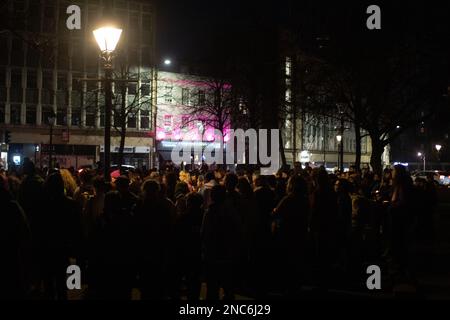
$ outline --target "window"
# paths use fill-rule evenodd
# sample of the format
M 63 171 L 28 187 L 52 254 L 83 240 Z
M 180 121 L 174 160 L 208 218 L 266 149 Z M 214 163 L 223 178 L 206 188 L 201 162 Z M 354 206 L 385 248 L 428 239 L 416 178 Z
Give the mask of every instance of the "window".
M 142 67 L 150 67 L 152 63 L 152 59 L 151 61 L 152 55 L 152 51 L 151 47 L 143 47 L 142 50 L 142 61 L 141 63 Z M 148 33 L 146 32 L 143 33 L 148 35 Z
M 141 39 L 142 43 L 149 45 L 151 45 L 152 36 L 151 38 L 152 30 L 152 19 L 150 14 L 143 14 L 142 19 L 142 30 L 141 35 L 142 35 Z
M 58 68 L 64 70 L 68 70 L 69 68 L 69 61 L 68 48 L 68 44 L 66 40 L 59 40 L 58 43 Z
M 42 119 L 41 119 L 43 124 L 49 124 L 49 117 L 53 115 L 54 117 L 54 113 L 53 108 L 51 105 L 42 105 Z
M 131 83 L 129 84 L 128 85 L 128 94 L 133 95 L 135 95 L 137 92 L 136 87 L 137 87 L 136 83 Z
M 0 50 L 0 60 L 1 64 L 7 64 L 8 62 L 9 51 L 8 48 L 8 38 L 6 37 L 6 33 L 0 33 L 0 48 L 4 48 L 6 50 Z
M 167 132 L 171 132 L 172 130 L 172 115 L 164 115 L 164 130 Z
M 172 103 L 172 86 L 165 86 L 165 92 L 164 90 L 165 94 L 164 96 L 165 98 L 165 103 L 170 104 Z
M 83 54 L 84 48 L 83 43 L 81 40 L 75 39 L 73 40 L 72 41 L 72 50 L 71 54 L 72 58 L 72 70 L 81 71 L 83 68 L 83 60 L 84 56 Z M 90 58 L 96 60 L 95 57 L 97 56 Z
M 67 109 L 66 105 L 58 105 L 56 117 L 56 124 L 59 125 L 66 125 L 67 123 Z
M 14 88 L 22 88 L 22 74 L 21 70 L 17 70 L 17 69 L 11 71 L 11 87 Z
M 27 30 L 36 32 L 36 31 L 40 30 L 40 18 L 41 8 L 40 4 L 34 1 L 29 1 L 29 6 L 27 11 L 28 25 Z
M 37 88 L 37 76 L 35 71 L 28 70 L 27 77 L 27 88 Z
M 185 115 L 183 117 L 182 115 L 181 124 L 181 128 L 183 129 L 187 129 L 189 124 L 189 116 Z
M 146 96 L 150 95 L 150 85 L 148 84 L 143 84 L 141 88 L 141 91 L 142 95 Z
M 189 104 L 189 89 L 187 88 L 182 88 L 182 105 L 188 106 Z
M 140 128 L 143 129 L 149 129 L 150 127 L 150 116 L 149 118 L 150 113 L 149 110 L 141 110 L 140 116 L 141 116 L 140 120 L 141 118 Z
M 5 121 L 5 106 L 4 104 L 0 104 L 0 123 L 4 123 Z
M 43 29 L 44 33 L 53 33 L 55 32 L 56 24 L 55 11 L 55 7 L 53 6 L 46 6 L 44 9 L 44 19 L 45 23 L 43 25 Z
M 285 66 L 285 75 L 289 77 L 292 75 L 292 61 L 291 57 L 286 57 Z
M 53 89 L 53 82 L 52 84 L 53 73 L 50 71 L 44 71 L 42 74 L 42 88 L 45 89 Z
M 11 116 L 10 120 L 11 124 L 20 124 L 21 122 L 21 105 L 19 104 L 11 104 L 10 108 Z
M 285 94 L 285 101 L 288 103 L 292 102 L 291 101 L 291 89 L 286 89 Z
M 11 65 L 18 66 L 23 66 L 24 64 L 24 56 L 23 51 L 24 53 L 23 46 L 23 40 L 22 40 L 18 38 L 13 38 L 12 41 L 11 60 Z
M 137 120 L 135 115 L 134 113 L 130 113 L 128 117 L 128 119 L 127 124 L 128 128 L 136 128 L 137 124 Z
M 27 88 L 26 91 L 26 102 L 29 103 L 38 103 L 38 90 L 34 88 Z
M 198 93 L 198 105 L 202 106 L 205 105 L 205 92 L 203 90 L 199 90 Z
M 90 105 L 86 107 L 86 123 L 85 121 L 86 126 L 91 127 L 95 127 L 96 113 L 96 107 L 91 105 Z M 102 115 L 103 125 L 104 123 L 104 112 Z
M 28 104 L 26 108 L 26 124 L 36 124 L 36 109 L 37 111 L 36 105 L 32 104 Z

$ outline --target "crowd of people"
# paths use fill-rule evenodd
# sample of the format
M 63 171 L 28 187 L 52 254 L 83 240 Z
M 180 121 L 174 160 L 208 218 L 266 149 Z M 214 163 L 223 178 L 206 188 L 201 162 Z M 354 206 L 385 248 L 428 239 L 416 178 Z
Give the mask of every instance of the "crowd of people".
M 29 159 L 25 159 L 20 170 L 0 171 L 0 193 L 3 258 L 1 264 L 3 280 L 2 295 L 19 298 L 67 299 L 66 270 L 71 263 L 80 266 L 86 299 L 130 299 L 133 288 L 138 288 L 142 299 L 199 299 L 202 283 L 206 283 L 206 299 L 233 299 L 237 293 L 263 299 L 276 292 L 283 297 L 294 297 L 305 284 L 325 289 L 340 281 L 365 282 L 365 266 L 375 263 L 385 263 L 393 279 L 415 278 L 411 250 L 418 245 L 430 245 L 433 241 L 433 211 L 437 201 L 433 178 L 412 180 L 404 166 L 398 165 L 391 169 L 385 169 L 381 175 L 365 170 L 330 174 L 323 168 L 302 167 L 297 164 L 293 169 L 280 169 L 276 175 L 262 176 L 256 170 L 244 169 L 229 173 L 224 169 L 188 171 L 172 167 L 165 170 L 139 170 L 124 172 L 107 183 L 100 171 L 89 169 L 76 171 L 72 168 L 41 171 Z

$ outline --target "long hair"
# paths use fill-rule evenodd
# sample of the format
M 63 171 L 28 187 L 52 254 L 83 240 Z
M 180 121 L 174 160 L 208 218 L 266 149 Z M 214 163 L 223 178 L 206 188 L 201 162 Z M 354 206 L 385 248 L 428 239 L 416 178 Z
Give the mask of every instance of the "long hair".
M 77 187 L 76 181 L 75 180 L 72 175 L 68 169 L 61 169 L 59 171 L 63 180 L 64 184 L 65 191 L 68 196 L 72 197 Z

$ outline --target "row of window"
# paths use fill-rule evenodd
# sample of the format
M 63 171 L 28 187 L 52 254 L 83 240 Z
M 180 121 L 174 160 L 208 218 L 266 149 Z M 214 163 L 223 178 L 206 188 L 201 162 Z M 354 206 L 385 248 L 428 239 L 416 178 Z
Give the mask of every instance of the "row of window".
M 206 94 L 204 90 L 197 90 L 196 88 L 194 93 L 188 88 L 181 88 L 181 105 L 185 106 L 189 106 L 195 103 L 199 105 L 205 105 L 206 101 Z M 165 86 L 163 96 L 165 104 L 170 104 L 174 103 L 179 104 L 180 102 L 173 98 L 178 96 L 174 87 L 170 86 Z
M 139 129 L 146 130 L 150 129 L 151 124 L 150 117 L 150 110 L 141 110 L 139 116 L 135 114 L 130 113 L 126 121 L 127 128 L 137 128 L 138 120 L 140 121 Z M 101 126 L 104 126 L 104 113 L 102 109 L 99 115 L 92 109 L 86 109 L 85 116 L 85 127 L 95 127 L 98 118 Z M 10 104 L 10 123 L 16 125 L 21 124 L 21 120 L 22 104 Z M 32 125 L 37 123 L 37 106 L 32 104 L 27 104 L 25 112 L 25 123 Z M 73 108 L 71 114 L 71 126 L 82 126 L 82 113 L 80 108 Z M 52 113 L 52 107 L 49 105 L 43 105 L 41 115 L 41 123 L 45 124 L 49 124 L 49 120 L 48 120 Z M 56 115 L 56 125 L 67 125 L 67 110 L 58 109 Z M 0 107 L 0 123 L 5 123 L 5 105 L 1 104 Z M 113 112 L 113 124 L 116 126 L 120 126 L 120 117 Z

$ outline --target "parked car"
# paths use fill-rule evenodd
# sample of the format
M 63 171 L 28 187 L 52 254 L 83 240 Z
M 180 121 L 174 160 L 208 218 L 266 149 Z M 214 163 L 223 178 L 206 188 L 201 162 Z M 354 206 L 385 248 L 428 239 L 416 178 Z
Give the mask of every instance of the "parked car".
M 433 174 L 434 182 L 435 180 L 437 184 L 442 185 L 446 185 L 446 186 L 450 185 L 450 172 L 447 172 L 435 170 L 428 170 L 424 171 L 420 171 L 414 172 L 411 176 L 414 182 L 417 178 L 427 179 L 428 174 Z
M 134 172 L 136 169 L 136 167 L 129 165 L 122 165 L 121 168 L 122 174 L 124 173 L 128 173 L 129 171 Z M 113 172 L 119 169 L 119 165 L 115 164 L 114 164 L 110 166 L 110 171 Z

